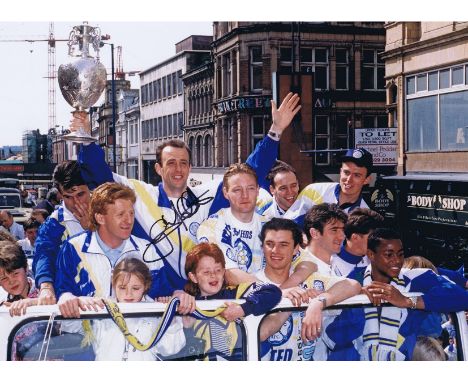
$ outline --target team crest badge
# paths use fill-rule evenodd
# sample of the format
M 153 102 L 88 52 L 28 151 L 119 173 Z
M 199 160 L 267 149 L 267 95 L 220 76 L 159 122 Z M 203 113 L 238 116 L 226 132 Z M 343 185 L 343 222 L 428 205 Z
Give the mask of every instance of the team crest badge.
M 293 319 L 291 314 L 278 332 L 269 337 L 268 342 L 273 346 L 280 346 L 286 343 L 290 338 L 292 334 L 294 324 L 293 323 Z
M 196 237 L 197 232 L 200 225 L 198 222 L 192 222 L 189 227 L 189 232 L 190 232 L 192 236 Z

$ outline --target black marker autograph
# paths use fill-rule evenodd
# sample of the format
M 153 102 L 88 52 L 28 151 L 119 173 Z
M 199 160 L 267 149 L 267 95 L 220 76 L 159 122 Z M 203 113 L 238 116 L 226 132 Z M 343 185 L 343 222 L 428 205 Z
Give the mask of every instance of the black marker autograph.
M 197 214 L 201 206 L 210 203 L 215 197 L 202 197 L 210 190 L 207 190 L 197 197 L 192 193 L 190 197 L 191 206 L 187 205 L 188 197 L 188 192 L 184 191 L 180 198 L 176 201 L 176 206 L 171 200 L 171 209 L 174 213 L 174 217 L 172 221 L 167 220 L 163 214 L 160 219 L 159 219 L 153 223 L 149 231 L 150 243 L 145 250 L 143 254 L 143 260 L 148 263 L 159 261 L 171 255 L 174 250 L 174 246 L 169 237 L 173 232 L 178 230 L 183 224 L 185 230 L 189 231 L 185 221 L 193 216 Z M 146 254 L 150 245 L 156 245 L 164 240 L 167 240 L 170 248 L 165 255 L 161 253 L 159 258 L 151 260 L 146 259 Z M 157 235 L 153 237 L 152 229 L 162 224 L 163 226 L 162 230 Z

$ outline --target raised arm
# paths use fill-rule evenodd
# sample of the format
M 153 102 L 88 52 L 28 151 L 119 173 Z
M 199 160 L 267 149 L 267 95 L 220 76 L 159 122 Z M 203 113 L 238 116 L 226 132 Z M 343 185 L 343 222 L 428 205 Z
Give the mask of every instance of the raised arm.
M 256 172 L 259 180 L 259 185 L 263 188 L 269 190 L 269 183 L 265 179 L 270 170 L 273 166 L 277 158 L 280 138 L 283 133 L 290 124 L 295 115 L 298 113 L 301 107 L 299 104 L 300 99 L 298 94 L 288 93 L 278 109 L 275 102 L 272 99 L 271 103 L 272 111 L 272 124 L 269 132 L 262 141 L 258 143 L 254 150 L 249 156 L 246 161 Z
M 91 143 L 87 145 L 80 145 L 80 149 L 78 155 L 78 161 L 80 165 L 82 176 L 90 189 L 93 189 L 106 182 L 110 182 L 114 181 L 112 172 L 105 160 L 105 154 L 102 148 L 94 143 Z
M 275 163 L 278 156 L 278 151 L 280 136 L 289 125 L 294 117 L 299 111 L 301 107 L 299 104 L 300 99 L 297 94 L 289 93 L 282 102 L 279 108 L 276 107 L 276 103 L 272 100 L 271 102 L 272 108 L 272 118 L 273 122 L 269 133 L 256 146 L 253 151 L 249 156 L 246 161 L 255 171 L 257 175 L 260 187 L 266 190 L 269 190 L 269 183 L 265 178 Z M 229 203 L 224 197 L 222 190 L 222 182 L 218 187 L 216 195 L 209 212 L 210 215 L 216 213 L 219 209 L 229 207 Z

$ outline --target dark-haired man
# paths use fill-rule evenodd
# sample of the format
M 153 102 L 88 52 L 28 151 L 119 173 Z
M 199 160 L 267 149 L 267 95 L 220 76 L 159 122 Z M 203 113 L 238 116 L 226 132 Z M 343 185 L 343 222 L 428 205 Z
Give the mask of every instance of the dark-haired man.
M 365 208 L 356 208 L 348 215 L 348 219 L 344 226 L 345 241 L 342 245 L 340 251 L 332 256 L 331 260 L 332 272 L 339 276 L 346 276 L 356 269 L 363 269 L 367 267 L 369 263 L 367 255 L 367 240 L 370 233 L 375 229 L 383 227 L 384 219 L 380 214 L 372 210 Z
M 160 296 L 170 295 L 174 289 L 182 289 L 186 282 L 187 277 L 184 270 L 186 253 L 195 245 L 198 227 L 206 218 L 223 207 L 228 207 L 228 203 L 222 192 L 222 185 L 217 182 L 192 188 L 187 187 L 187 180 L 191 169 L 190 158 L 190 150 L 184 142 L 179 140 L 170 140 L 157 147 L 155 170 L 163 178 L 159 185 L 155 186 L 112 173 L 105 161 L 103 151 L 95 143 L 82 147 L 79 157 L 83 167 L 83 175 L 96 184 L 101 184 L 107 181 L 115 181 L 129 186 L 135 190 L 137 197 L 135 208 L 136 222 L 133 233 L 137 236 L 151 241 L 158 250 L 163 262 L 171 267 L 164 267 L 165 271 L 160 273 L 160 284 L 157 289 Z M 264 178 L 276 159 L 280 137 L 300 108 L 298 95 L 289 92 L 278 109 L 272 100 L 272 126 L 268 134 L 257 146 L 247 161 L 254 169 L 260 179 Z
M 304 216 L 309 209 L 314 205 L 322 203 L 336 203 L 343 210 L 348 213 L 357 207 L 369 208 L 367 204 L 362 197 L 362 190 L 365 185 L 369 184 L 373 167 L 373 161 L 372 154 L 362 148 L 348 150 L 342 158 L 342 165 L 340 171 L 339 183 L 331 183 L 327 182 L 310 184 L 302 190 L 294 204 L 289 208 L 284 217 L 295 220 L 298 224 L 302 225 Z
M 314 206 L 306 213 L 304 221 L 304 229 L 308 242 L 307 251 L 318 267 L 318 273 L 326 275 L 333 275 L 331 264 L 331 260 L 333 255 L 339 252 L 344 239 L 344 227 L 348 217 L 336 204 L 323 203 Z
M 32 266 L 36 285 L 40 289 L 39 304 L 54 304 L 56 300 L 53 284 L 55 280 L 56 272 L 56 258 L 64 240 L 71 236 L 75 235 L 84 231 L 89 226 L 88 213 L 90 195 L 90 191 L 81 175 L 80 167 L 77 161 L 66 161 L 56 166 L 53 176 L 54 185 L 59 191 L 63 198 L 61 205 L 49 216 L 39 229 L 35 247 L 35 254 Z
M 289 208 L 293 205 L 297 198 L 299 193 L 299 183 L 297 178 L 295 169 L 290 165 L 282 161 L 278 160 L 267 176 L 267 180 L 271 181 L 269 189 L 272 196 L 269 200 L 265 201 L 263 205 L 262 204 L 257 212 L 269 218 L 276 217 L 282 217 Z
M 273 313 L 265 318 L 260 329 L 260 339 L 266 342 L 262 342 L 262 360 L 281 361 L 312 360 L 315 347 L 315 339 L 319 336 L 323 326 L 322 317 L 322 310 L 326 307 L 342 301 L 359 293 L 361 288 L 356 281 L 339 277 L 329 276 L 313 272 L 300 286 L 299 291 L 290 291 L 286 297 L 294 296 L 293 301 L 303 302 L 304 290 L 308 290 L 307 295 L 313 297 L 306 311 Z M 273 218 L 262 227 L 260 236 L 266 264 L 264 269 L 256 273 L 256 277 L 262 281 L 280 286 L 288 279 L 293 268 L 292 264 L 299 249 L 299 245 L 302 241 L 302 231 L 292 220 L 278 218 Z
M 339 320 L 345 320 L 341 329 L 346 330 L 348 343 L 353 345 L 349 346 L 347 359 L 354 360 L 410 360 L 412 355 L 417 336 L 420 332 L 424 320 L 433 312 L 446 313 L 456 311 L 468 310 L 468 293 L 461 287 L 441 276 L 436 275 L 432 270 L 419 268 L 409 269 L 403 268 L 404 255 L 402 242 L 398 233 L 390 229 L 384 228 L 378 228 L 369 234 L 368 241 L 368 255 L 370 262 L 364 273 L 362 292 L 368 296 L 374 307 L 354 310 L 352 320 L 348 317 L 337 317 L 334 323 L 337 327 Z M 335 337 L 333 333 L 328 333 L 331 340 L 330 345 L 331 350 L 345 347 L 337 340 L 342 336 Z M 410 292 L 424 293 L 420 296 L 407 297 L 403 294 Z M 381 306 L 386 301 L 394 306 Z M 353 278 L 353 272 L 348 277 Z
M 264 266 L 264 257 L 259 236 L 263 225 L 268 219 L 260 215 L 255 210 L 255 205 L 258 194 L 259 187 L 256 173 L 250 166 L 244 163 L 237 163 L 230 166 L 223 177 L 223 192 L 230 204 L 229 208 L 220 209 L 217 213 L 212 215 L 200 225 L 197 234 L 198 242 L 209 242 L 216 243 L 224 253 L 226 262 L 226 280 L 228 284 L 237 284 L 243 282 L 249 282 L 254 280 L 248 276 L 262 270 Z M 313 272 L 315 265 L 300 256 L 294 264 L 294 270 L 287 282 L 286 286 L 295 286 Z

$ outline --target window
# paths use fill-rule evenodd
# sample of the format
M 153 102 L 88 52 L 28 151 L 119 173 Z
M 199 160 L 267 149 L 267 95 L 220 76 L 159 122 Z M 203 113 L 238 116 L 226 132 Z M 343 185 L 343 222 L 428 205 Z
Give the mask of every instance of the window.
M 177 73 L 177 80 L 178 78 L 177 86 L 177 90 L 178 94 L 181 94 L 183 91 L 182 71 L 180 69 Z
M 165 139 L 168 135 L 167 130 L 167 116 L 163 116 L 162 119 L 162 134 L 161 138 Z
M 388 122 L 388 117 L 385 115 L 364 115 L 362 119 L 362 127 L 366 129 L 369 128 L 387 128 Z
M 415 84 L 416 86 L 415 77 L 409 77 L 406 82 L 407 84 L 407 94 L 410 95 L 415 93 L 415 88 L 416 90 Z
M 212 167 L 213 165 L 213 145 L 211 135 L 206 135 L 204 141 L 204 163 L 205 167 Z
M 157 99 L 158 101 L 162 99 L 163 95 L 162 94 L 162 89 L 161 87 L 162 79 L 158 79 L 157 82 Z
M 300 52 L 301 56 L 301 68 L 311 67 L 314 72 L 315 89 L 320 90 L 325 90 L 329 88 L 329 59 L 328 48 L 301 48 Z
M 168 137 L 172 136 L 172 115 L 168 115 L 163 118 L 167 118 L 167 135 Z
M 247 360 L 247 339 L 246 330 L 242 321 L 229 326 L 228 331 L 218 317 L 205 320 L 196 320 L 192 324 L 204 333 L 208 332 L 209 338 L 215 338 L 218 333 L 227 341 L 221 345 L 206 346 L 206 341 L 201 335 L 197 336 L 197 330 L 193 329 L 185 331 L 181 328 L 166 331 L 161 340 L 169 345 L 154 347 L 143 353 L 133 351 L 131 346 L 126 346 L 126 340 L 118 326 L 114 324 L 108 314 L 98 314 L 78 319 L 55 319 L 51 321 L 50 335 L 48 335 L 48 319 L 43 317 L 28 319 L 10 331 L 11 335 L 5 353 L 9 353 L 9 360 L 24 361 L 121 361 L 125 356 L 125 348 L 129 349 L 127 354 L 128 360 L 202 360 L 208 358 L 216 359 L 222 357 L 231 360 Z M 136 325 L 136 338 L 151 338 L 161 321 L 162 312 L 144 312 L 138 311 L 138 306 L 130 308 L 131 317 L 124 315 L 125 325 Z M 129 163 L 129 171 L 133 176 L 137 176 L 137 163 L 133 161 Z M 90 333 L 86 335 L 83 323 L 86 319 Z M 171 322 L 169 328 L 173 327 L 174 322 Z M 210 334 L 210 329 L 217 332 Z M 8 359 L 5 354 L 3 361 Z
M 336 90 L 349 90 L 349 65 L 348 50 L 346 49 L 337 48 L 336 51 Z
M 227 119 L 226 134 L 226 145 L 227 149 L 226 153 L 227 165 L 234 163 L 234 144 L 233 140 L 234 136 L 233 131 L 233 124 L 231 119 Z
M 438 90 L 438 72 L 432 72 L 428 74 L 428 89 L 429 91 Z
M 172 80 L 172 95 L 177 95 L 178 93 L 178 85 L 177 72 L 175 72 L 171 74 Z
M 418 75 L 417 78 L 417 90 L 418 92 L 427 90 L 427 74 L 422 74 L 424 75 Z
M 438 146 L 437 117 L 437 97 L 434 96 L 415 99 L 408 100 L 408 112 L 407 116 L 408 120 L 408 151 L 433 151 L 437 150 Z
M 460 67 L 452 68 L 452 86 L 456 85 L 460 85 L 464 84 L 464 79 L 463 77 L 464 73 L 463 68 L 461 65 Z
M 167 94 L 166 92 L 167 97 L 173 96 L 171 95 L 173 94 L 172 85 L 171 74 L 170 74 L 166 76 L 167 90 Z
M 452 151 L 459 150 L 468 150 L 468 113 L 466 105 L 468 105 L 468 91 L 463 91 L 454 93 L 444 94 L 440 96 L 440 126 L 441 150 L 448 150 Z
M 232 84 L 231 83 L 231 66 L 230 53 L 229 53 L 223 56 L 223 96 L 226 97 L 230 95 L 231 95 Z
M 468 85 L 465 78 L 468 66 L 466 64 L 414 75 L 406 77 L 407 89 L 413 92 L 407 91 L 407 150 L 411 152 L 452 151 L 468 150 L 467 138 L 468 130 L 468 112 L 466 106 L 468 102 Z M 422 78 L 427 77 L 427 90 L 431 92 L 428 97 L 423 84 L 420 84 Z M 413 87 L 416 82 L 417 86 Z
M 329 117 L 325 116 L 315 115 L 315 128 L 316 132 L 315 137 L 315 150 L 326 150 L 330 149 L 330 134 Z M 315 153 L 315 161 L 317 165 L 328 165 L 330 162 L 330 154 L 326 152 L 321 153 Z
M 178 112 L 178 122 L 177 127 L 178 125 L 178 130 L 177 135 L 182 135 L 183 133 L 183 127 L 184 123 L 183 114 L 181 111 L 179 114 Z
M 448 69 L 446 70 L 441 70 L 440 73 L 440 78 L 439 76 L 440 81 L 439 85 L 440 89 L 450 88 L 450 70 Z
M 196 166 L 198 167 L 202 167 L 203 165 L 203 157 L 202 153 L 203 151 L 202 142 L 202 137 L 200 136 L 198 136 L 196 140 Z
M 162 89 L 162 98 L 165 98 L 167 95 L 166 81 L 166 77 L 164 77 L 160 80 L 162 80 L 162 85 L 161 83 Z
M 337 149 L 345 149 L 349 148 L 349 123 L 350 117 L 347 115 L 336 115 L 335 130 L 334 137 L 335 141 L 334 148 Z
M 250 47 L 250 90 L 255 92 L 257 91 L 261 91 L 263 87 L 262 86 L 262 69 L 263 65 L 262 58 L 262 47 L 260 46 Z
M 158 138 L 159 128 L 159 118 L 155 118 L 154 121 L 154 127 L 153 138 L 157 139 Z
M 362 62 L 362 74 L 361 72 L 362 80 L 361 78 L 362 89 L 369 90 L 380 90 L 384 89 L 385 85 L 385 67 L 384 63 L 380 58 L 380 53 L 383 52 L 376 49 L 363 49 Z
M 158 127 L 157 136 L 158 138 L 162 138 L 164 137 L 163 128 L 163 119 L 162 117 L 158 117 L 157 119 L 158 121 L 157 125 Z
M 264 116 L 252 116 L 251 119 L 251 131 L 252 147 L 251 152 L 256 145 L 256 144 L 264 138 L 267 132 L 266 122 Z
M 137 160 L 131 159 L 133 160 L 129 160 L 127 165 L 128 177 L 132 179 L 138 179 L 138 164 Z
M 290 47 L 280 47 L 279 51 L 280 61 L 279 67 L 281 72 L 284 73 L 291 73 L 292 71 L 292 48 Z
M 150 102 L 154 101 L 154 93 L 153 82 L 149 84 L 148 83 L 149 91 L 149 97 L 148 101 Z

